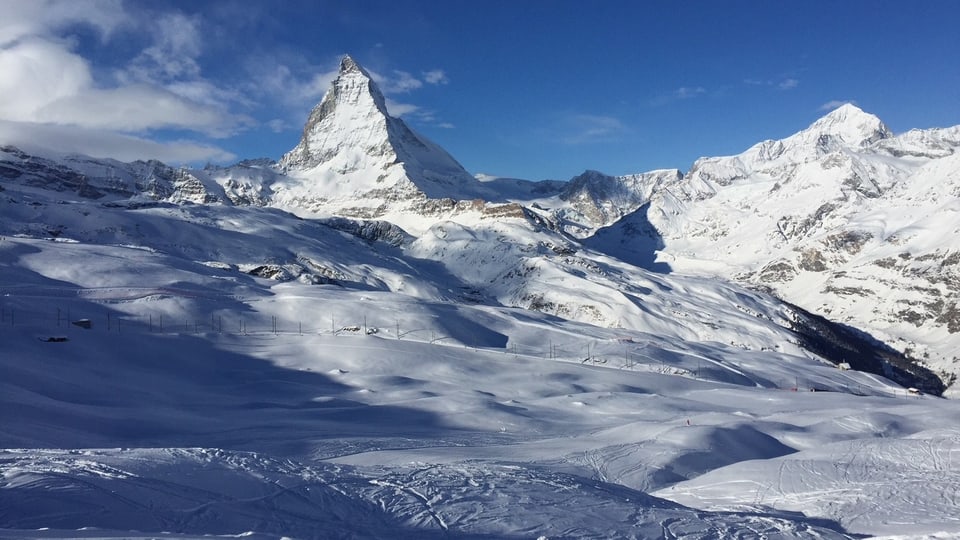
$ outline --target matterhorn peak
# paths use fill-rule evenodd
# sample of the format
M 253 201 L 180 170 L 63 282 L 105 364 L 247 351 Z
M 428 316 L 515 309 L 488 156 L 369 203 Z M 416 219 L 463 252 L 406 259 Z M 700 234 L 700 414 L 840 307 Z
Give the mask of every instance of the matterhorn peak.
M 311 112 L 304 127 L 303 134 L 298 145 L 280 159 L 280 167 L 286 171 L 294 169 L 303 170 L 311 169 L 347 152 L 363 155 L 381 156 L 385 150 L 383 142 L 388 138 L 388 115 L 383 95 L 367 72 L 349 56 L 343 56 L 338 75 L 320 102 Z
M 376 213 L 357 210 L 359 200 L 364 202 L 359 206 L 379 208 L 386 206 L 381 199 L 387 197 L 392 201 L 425 198 L 473 199 L 482 197 L 486 190 L 440 147 L 413 131 L 401 119 L 389 116 L 384 96 L 369 73 L 349 55 L 341 59 L 338 73 L 321 101 L 310 113 L 297 146 L 283 156 L 279 163 L 281 170 L 289 176 L 298 179 L 299 186 L 288 191 L 291 201 L 339 201 L 350 205 L 351 213 L 372 215 Z
M 865 147 L 879 140 L 891 137 L 892 133 L 882 121 L 874 115 L 865 112 L 857 106 L 846 102 L 812 124 L 806 131 L 816 135 L 821 140 L 826 140 L 824 136 L 833 138 L 844 145 L 854 147 Z

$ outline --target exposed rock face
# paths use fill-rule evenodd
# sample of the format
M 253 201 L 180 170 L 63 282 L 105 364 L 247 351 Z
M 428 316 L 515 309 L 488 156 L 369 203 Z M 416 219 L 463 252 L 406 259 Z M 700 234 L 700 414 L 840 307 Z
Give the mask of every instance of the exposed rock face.
M 569 207 L 559 210 L 558 214 L 565 222 L 565 231 L 576 236 L 586 236 L 599 228 L 609 226 L 635 210 L 648 201 L 653 193 L 663 184 L 676 181 L 682 176 L 678 170 L 673 169 L 621 176 L 611 176 L 595 171 L 588 171 L 570 180 L 559 196 L 563 200 L 569 203 Z

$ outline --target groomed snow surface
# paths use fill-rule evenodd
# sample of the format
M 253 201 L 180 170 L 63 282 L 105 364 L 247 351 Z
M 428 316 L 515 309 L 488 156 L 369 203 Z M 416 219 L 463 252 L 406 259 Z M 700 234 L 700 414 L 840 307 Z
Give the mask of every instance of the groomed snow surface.
M 877 376 L 839 369 L 802 355 L 737 348 L 572 322 L 541 313 L 493 305 L 433 302 L 382 289 L 270 281 L 133 247 L 5 236 L 0 242 L 0 449 L 0 538 L 478 538 L 839 538 L 880 535 L 916 538 L 955 538 L 960 530 L 960 405 L 955 401 L 912 394 Z M 239 250 L 225 233 L 220 250 Z M 88 318 L 89 330 L 69 323 Z

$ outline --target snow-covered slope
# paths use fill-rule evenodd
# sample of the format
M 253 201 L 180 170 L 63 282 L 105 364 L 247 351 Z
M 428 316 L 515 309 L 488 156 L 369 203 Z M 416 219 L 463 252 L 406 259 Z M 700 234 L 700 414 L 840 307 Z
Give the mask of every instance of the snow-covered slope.
M 912 394 L 883 377 L 856 370 L 840 370 L 813 350 L 803 314 L 771 298 L 711 278 L 648 273 L 585 248 L 530 218 L 478 219 L 472 227 L 443 222 L 414 238 L 385 223 L 301 219 L 270 207 L 97 200 L 8 182 L 0 196 L 0 449 L 0 538 L 296 537 L 301 538 L 625 538 L 678 537 L 849 538 L 848 533 L 887 534 L 909 530 L 886 516 L 899 513 L 919 532 L 954 531 L 949 455 L 951 433 L 960 430 L 957 402 Z M 830 504 L 796 503 L 801 486 L 845 486 L 844 458 L 812 453 L 818 448 L 869 446 L 879 456 L 903 455 L 914 439 L 929 440 L 936 451 L 912 455 L 909 473 L 898 474 L 892 458 L 870 477 L 872 490 L 836 492 Z M 696 480 L 748 468 L 756 485 L 781 486 L 754 503 L 737 490 L 728 508 L 718 508 L 716 491 L 696 491 Z M 590 325 L 557 308 L 582 305 L 622 319 L 622 324 Z M 531 310 L 503 305 L 525 291 L 544 295 Z M 795 455 L 794 484 L 778 484 L 777 465 Z M 904 480 L 927 481 L 922 491 Z M 856 520 L 837 511 L 855 508 Z M 494 275 L 512 263 L 518 271 Z

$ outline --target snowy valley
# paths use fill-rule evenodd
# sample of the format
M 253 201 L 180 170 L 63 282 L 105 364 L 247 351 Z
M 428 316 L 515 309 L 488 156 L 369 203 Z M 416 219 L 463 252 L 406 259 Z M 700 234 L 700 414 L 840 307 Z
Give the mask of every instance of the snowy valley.
M 590 170 L 567 182 L 474 177 L 444 150 L 387 113 L 383 96 L 365 69 L 347 56 L 323 101 L 310 113 L 300 143 L 279 161 L 249 160 L 230 167 L 176 168 L 157 162 L 125 163 L 40 149 L 0 147 L 0 388 L 0 538 L 728 538 L 954 537 L 960 534 L 960 408 L 956 383 L 960 337 L 960 127 L 893 134 L 878 118 L 846 104 L 793 136 L 761 143 L 736 156 L 700 159 L 688 172 L 662 170 L 617 177 Z

